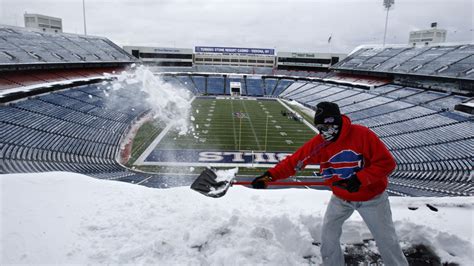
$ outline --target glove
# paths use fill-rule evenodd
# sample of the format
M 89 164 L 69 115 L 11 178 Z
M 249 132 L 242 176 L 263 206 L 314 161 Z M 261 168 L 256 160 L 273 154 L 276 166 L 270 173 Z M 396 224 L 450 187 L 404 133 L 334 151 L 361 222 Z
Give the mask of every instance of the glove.
M 344 189 L 346 189 L 348 192 L 353 193 L 358 191 L 361 185 L 361 183 L 356 174 L 354 174 L 349 178 L 340 180 L 333 182 L 333 184 L 331 185 Z
M 259 176 L 253 180 L 251 184 L 254 189 L 263 189 L 267 188 L 268 184 L 267 183 L 272 181 L 272 177 L 270 173 L 271 172 L 266 171 L 265 173 L 260 176 Z

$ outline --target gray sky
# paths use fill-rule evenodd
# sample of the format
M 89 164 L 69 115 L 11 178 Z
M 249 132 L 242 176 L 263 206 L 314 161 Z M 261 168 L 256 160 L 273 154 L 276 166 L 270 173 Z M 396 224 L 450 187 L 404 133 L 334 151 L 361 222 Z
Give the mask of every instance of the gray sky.
M 358 45 L 382 43 L 386 13 L 381 0 L 210 0 L 86 0 L 87 33 L 91 35 L 105 36 L 120 45 L 145 45 L 192 48 L 199 45 L 274 48 L 278 51 L 349 52 Z M 428 28 L 432 22 L 438 22 L 438 28 L 448 30 L 447 42 L 473 42 L 473 0 L 395 0 L 395 4 L 389 15 L 387 43 L 407 44 L 409 31 Z M 62 18 L 64 31 L 72 33 L 83 33 L 82 0 L 0 0 L 0 24 L 23 26 L 23 12 L 38 13 Z M 332 34 L 332 41 L 328 45 L 328 39 Z

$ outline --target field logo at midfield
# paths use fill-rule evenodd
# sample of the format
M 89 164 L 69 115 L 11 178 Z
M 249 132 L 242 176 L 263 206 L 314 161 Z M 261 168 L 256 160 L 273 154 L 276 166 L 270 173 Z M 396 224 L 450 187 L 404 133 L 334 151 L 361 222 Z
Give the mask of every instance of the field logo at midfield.
M 233 118 L 234 117 L 241 119 L 244 119 L 249 118 L 248 114 L 246 113 L 238 112 L 234 112 L 233 114 Z

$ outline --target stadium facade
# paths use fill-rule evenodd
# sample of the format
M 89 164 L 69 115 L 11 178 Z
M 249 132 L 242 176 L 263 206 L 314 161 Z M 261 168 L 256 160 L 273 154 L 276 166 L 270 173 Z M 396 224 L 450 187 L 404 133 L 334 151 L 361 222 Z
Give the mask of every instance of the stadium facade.
M 123 49 L 136 58 L 140 60 L 145 64 L 161 66 L 190 67 L 193 65 L 194 57 L 192 49 L 182 48 L 151 47 L 143 46 L 124 46 Z
M 336 53 L 294 52 L 278 52 L 274 49 L 270 48 L 228 47 L 204 46 L 197 46 L 193 49 L 189 48 L 156 47 L 144 46 L 124 46 L 123 49 L 148 65 L 168 67 L 194 67 L 207 66 L 240 67 L 298 71 L 328 71 L 330 67 L 346 57 L 346 54 Z

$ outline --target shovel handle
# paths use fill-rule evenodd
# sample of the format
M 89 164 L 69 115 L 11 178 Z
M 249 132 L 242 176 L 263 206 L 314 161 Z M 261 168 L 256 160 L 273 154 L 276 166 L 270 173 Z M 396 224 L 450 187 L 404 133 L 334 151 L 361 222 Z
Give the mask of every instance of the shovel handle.
M 291 181 L 287 182 L 268 182 L 267 185 L 270 186 L 330 186 L 330 184 L 326 182 L 302 182 Z M 237 181 L 232 184 L 236 185 L 251 185 L 252 182 L 248 181 Z

